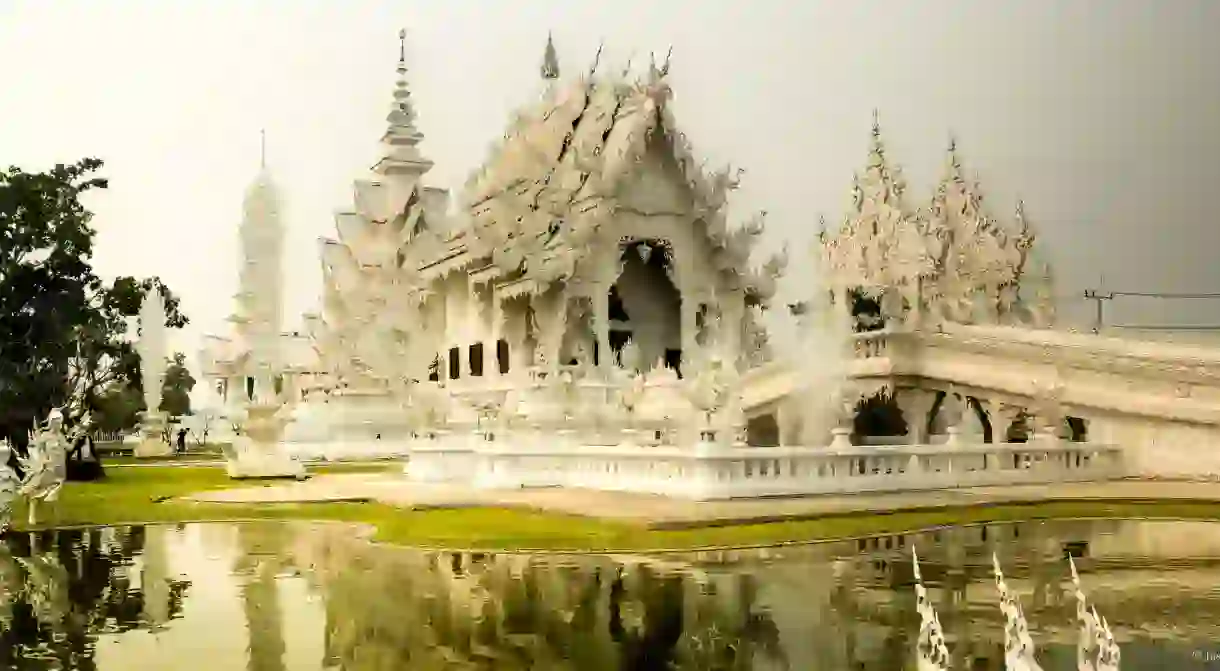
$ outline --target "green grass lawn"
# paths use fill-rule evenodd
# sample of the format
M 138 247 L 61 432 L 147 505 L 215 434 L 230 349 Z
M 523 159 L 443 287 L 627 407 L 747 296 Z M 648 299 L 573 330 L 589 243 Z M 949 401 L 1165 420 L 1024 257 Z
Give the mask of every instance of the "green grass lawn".
M 216 504 L 183 502 L 179 497 L 200 491 L 236 487 L 259 486 L 257 482 L 230 480 L 221 467 L 183 466 L 156 468 L 107 468 L 107 480 L 94 483 L 67 483 L 57 504 L 40 510 L 40 526 L 109 525 L 166 522 L 291 519 L 340 521 L 373 525 L 380 541 L 413 546 L 464 549 L 640 550 L 766 545 L 909 531 L 953 524 L 1036 519 L 1154 517 L 1220 520 L 1220 504 L 1190 503 L 1103 503 L 1083 502 L 985 506 L 940 510 L 831 516 L 818 519 L 671 530 L 653 530 L 627 523 L 517 509 L 481 508 L 411 511 L 376 503 L 280 504 Z M 393 466 L 370 464 L 341 464 L 309 468 L 312 473 L 379 471 Z M 14 511 L 14 528 L 22 530 L 26 515 L 24 507 Z

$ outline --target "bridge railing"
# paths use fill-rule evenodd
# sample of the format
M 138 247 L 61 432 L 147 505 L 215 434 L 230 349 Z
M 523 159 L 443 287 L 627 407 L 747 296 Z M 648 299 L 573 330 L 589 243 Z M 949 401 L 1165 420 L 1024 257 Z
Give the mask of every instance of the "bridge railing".
M 919 491 L 990 485 L 1034 484 L 1115 479 L 1125 475 L 1120 448 L 1108 445 L 1054 441 L 1022 443 L 896 446 L 810 447 L 691 447 L 623 445 L 542 445 L 532 441 L 514 445 L 514 441 L 476 443 L 460 440 L 432 440 L 415 445 L 408 473 L 418 480 L 458 482 L 491 488 L 558 486 L 662 495 L 701 500 L 797 495 Z

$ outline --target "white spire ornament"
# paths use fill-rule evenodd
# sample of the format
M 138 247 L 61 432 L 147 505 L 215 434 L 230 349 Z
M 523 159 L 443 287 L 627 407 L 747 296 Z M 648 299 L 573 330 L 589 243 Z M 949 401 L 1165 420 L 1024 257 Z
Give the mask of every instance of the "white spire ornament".
M 1077 606 L 1077 618 L 1080 626 L 1077 650 L 1078 671 L 1118 671 L 1120 667 L 1120 651 L 1108 626 L 1087 603 L 1073 559 L 1069 555 L 1068 560 Z
M 1018 601 L 1008 590 L 997 556 L 993 553 L 993 563 L 996 585 L 1000 598 L 1000 606 L 1005 619 L 1005 632 L 1004 651 L 1007 671 L 1043 671 L 1035 657 L 1035 648 L 1028 629 L 1028 625 Z
M 912 547 L 912 561 L 917 602 L 916 607 L 921 622 L 919 634 L 916 645 L 917 667 L 919 671 L 946 671 L 950 665 L 950 658 L 945 642 L 944 635 L 938 616 L 928 598 L 926 589 L 923 585 L 917 556 Z

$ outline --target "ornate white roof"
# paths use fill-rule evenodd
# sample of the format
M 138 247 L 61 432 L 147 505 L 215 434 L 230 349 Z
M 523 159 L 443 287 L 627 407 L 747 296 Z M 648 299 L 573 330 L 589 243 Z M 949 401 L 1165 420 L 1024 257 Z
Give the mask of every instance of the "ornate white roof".
M 932 313 L 933 319 L 967 322 L 1020 320 L 1046 325 L 1054 315 L 1049 265 L 1028 279 L 1025 293 L 1020 292 L 1036 237 L 1019 202 L 1011 225 L 1002 223 L 985 208 L 980 184 L 965 177 L 955 141 L 950 142 L 944 174 L 927 206 L 915 210 L 907 205 L 901 171 L 889 162 L 875 117 L 867 166 L 853 181 L 851 204 L 841 229 L 829 235 L 824 228 L 819 237 L 832 283 L 880 296 L 888 293 L 901 298 L 882 310 L 892 315 L 917 308 Z
M 520 272 L 542 290 L 551 282 L 570 279 L 580 266 L 581 250 L 591 244 L 601 227 L 610 223 L 618 206 L 617 191 L 630 179 L 649 151 L 656 147 L 670 156 L 688 190 L 695 220 L 701 220 L 715 251 L 714 266 L 729 274 L 747 271 L 750 252 L 762 233 L 764 212 L 731 232 L 725 222 L 728 193 L 735 189 L 742 171 L 728 168 L 707 174 L 695 159 L 691 144 L 674 119 L 670 104 L 672 93 L 667 79 L 669 58 L 660 68 L 653 61 L 644 75 L 632 78 L 628 71 L 597 73 L 595 69 L 567 81 L 560 80 L 552 46 L 549 40 L 542 70 L 547 87 L 541 100 L 515 113 L 502 141 L 492 148 L 487 161 L 468 179 L 462 199 L 465 220 L 453 237 L 464 245 L 462 259 L 445 270 L 453 270 L 486 258 L 502 277 Z M 768 265 L 744 278 L 745 287 L 768 297 L 774 288 L 770 273 L 781 271 L 786 257 L 777 255 Z

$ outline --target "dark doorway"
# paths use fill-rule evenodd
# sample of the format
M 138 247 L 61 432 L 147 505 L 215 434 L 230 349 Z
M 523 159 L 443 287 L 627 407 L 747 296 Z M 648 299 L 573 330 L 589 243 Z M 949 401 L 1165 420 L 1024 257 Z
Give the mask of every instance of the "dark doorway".
M 497 351 L 497 360 L 499 373 L 503 375 L 508 373 L 510 369 L 510 352 L 507 340 L 501 339 L 496 343 Z
M 621 248 L 622 271 L 611 288 L 608 297 L 611 319 L 616 322 L 620 330 L 627 330 L 638 351 L 640 368 L 648 369 L 660 360 L 676 370 L 681 358 L 681 296 L 670 277 L 671 267 L 671 254 L 669 242 L 659 239 L 642 239 L 624 243 Z M 611 343 L 620 342 L 615 330 L 611 329 Z
M 479 377 L 483 376 L 484 353 L 483 348 L 483 344 L 480 342 L 471 345 L 469 348 L 469 368 L 471 377 Z

